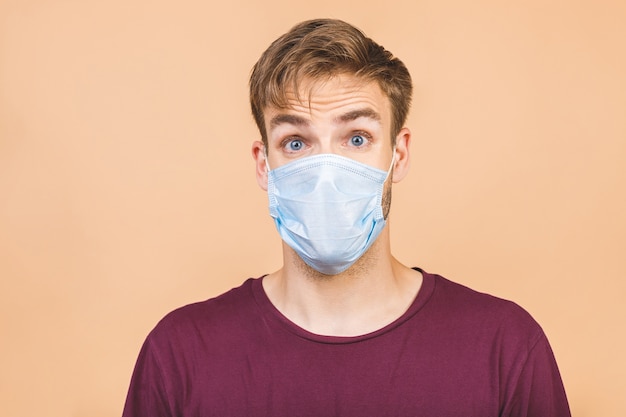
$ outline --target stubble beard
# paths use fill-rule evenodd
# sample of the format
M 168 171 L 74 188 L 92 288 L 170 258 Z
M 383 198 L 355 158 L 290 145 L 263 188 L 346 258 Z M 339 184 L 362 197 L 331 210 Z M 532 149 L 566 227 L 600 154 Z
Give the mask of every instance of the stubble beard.
M 389 176 L 383 190 L 382 200 L 381 202 L 383 213 L 383 219 L 387 220 L 390 210 L 392 194 L 392 184 L 393 170 L 389 175 Z

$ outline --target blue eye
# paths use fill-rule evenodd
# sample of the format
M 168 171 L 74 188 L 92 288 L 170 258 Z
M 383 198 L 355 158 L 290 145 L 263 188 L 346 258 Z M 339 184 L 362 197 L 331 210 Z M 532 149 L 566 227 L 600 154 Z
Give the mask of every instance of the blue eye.
M 290 151 L 299 151 L 303 149 L 304 145 L 303 141 L 298 139 L 293 139 L 295 140 L 291 140 L 287 145 Z
M 366 142 L 366 140 L 363 136 L 359 135 L 355 135 L 351 137 L 350 140 L 351 145 L 358 147 L 363 146 Z

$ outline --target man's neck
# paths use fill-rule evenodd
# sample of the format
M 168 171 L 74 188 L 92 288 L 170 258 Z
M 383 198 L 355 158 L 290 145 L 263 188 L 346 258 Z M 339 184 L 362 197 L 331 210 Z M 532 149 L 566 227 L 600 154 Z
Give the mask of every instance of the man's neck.
M 379 329 L 399 318 L 409 307 L 415 298 L 422 282 L 420 273 L 404 266 L 383 249 L 386 245 L 375 245 L 362 258 L 345 272 L 335 275 L 318 274 L 302 263 L 299 258 L 285 257 L 285 265 L 278 271 L 264 278 L 263 286 L 270 300 L 280 312 L 297 325 L 312 333 L 331 336 L 355 336 L 369 333 Z

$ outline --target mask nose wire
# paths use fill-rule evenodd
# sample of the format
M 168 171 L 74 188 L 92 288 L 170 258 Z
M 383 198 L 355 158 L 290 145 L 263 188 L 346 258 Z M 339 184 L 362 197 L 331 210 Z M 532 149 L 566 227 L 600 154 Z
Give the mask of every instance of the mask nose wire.
M 390 163 L 390 165 L 387 171 L 387 175 L 386 178 L 387 179 L 393 170 L 394 165 L 396 156 L 396 146 L 394 145 L 392 152 L 392 159 Z M 269 165 L 269 163 L 267 153 L 267 148 L 264 147 L 263 152 L 263 154 L 265 162 L 266 172 L 269 172 L 271 169 Z

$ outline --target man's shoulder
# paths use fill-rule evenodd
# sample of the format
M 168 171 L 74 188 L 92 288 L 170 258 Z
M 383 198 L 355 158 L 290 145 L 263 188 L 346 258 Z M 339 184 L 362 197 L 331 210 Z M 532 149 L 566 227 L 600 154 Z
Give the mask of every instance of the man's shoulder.
M 230 326 L 239 326 L 246 323 L 254 313 L 255 303 L 252 287 L 257 279 L 249 278 L 239 286 L 232 289 L 216 297 L 182 306 L 166 314 L 157 324 L 150 334 L 150 338 L 166 337 L 170 338 L 174 335 L 181 337 L 197 333 L 201 328 L 203 332 L 219 331 L 221 329 L 226 329 Z
M 529 314 L 524 309 L 513 301 L 493 295 L 489 293 L 480 291 L 465 285 L 436 274 L 431 274 L 434 281 L 434 296 L 440 297 L 443 301 L 449 304 L 448 307 L 453 307 L 461 309 L 481 310 L 485 309 L 492 312 L 495 310 L 508 311 L 519 314 L 525 315 Z
M 535 340 L 543 334 L 541 327 L 528 311 L 514 301 L 498 297 L 485 292 L 481 292 L 438 275 L 433 275 L 434 289 L 431 301 L 433 308 L 440 310 L 442 315 L 469 325 L 485 329 L 489 328 L 506 333 L 524 334 Z

